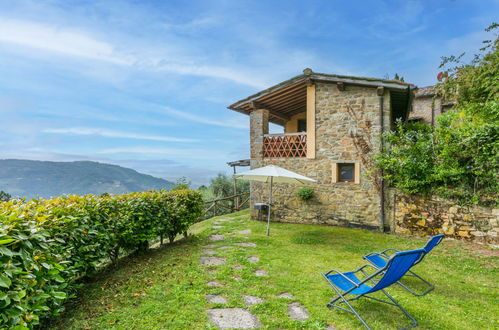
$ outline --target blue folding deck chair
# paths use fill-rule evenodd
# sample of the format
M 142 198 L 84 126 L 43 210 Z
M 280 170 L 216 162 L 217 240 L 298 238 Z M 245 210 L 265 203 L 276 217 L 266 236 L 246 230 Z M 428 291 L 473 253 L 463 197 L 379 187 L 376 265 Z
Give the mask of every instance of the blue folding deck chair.
M 327 281 L 338 295 L 326 305 L 326 306 L 337 308 L 353 314 L 363 323 L 366 328 L 371 329 L 364 320 L 349 302 L 357 299 L 361 297 L 369 298 L 384 303 L 398 307 L 412 321 L 411 325 L 405 328 L 411 328 L 417 326 L 417 321 L 391 296 L 387 293 L 384 289 L 397 282 L 411 267 L 422 259 L 426 253 L 424 249 L 417 249 L 408 251 L 398 252 L 392 255 L 387 262 L 385 267 L 378 269 L 368 263 L 355 271 L 342 273 L 334 269 L 322 274 Z M 386 301 L 376 298 L 367 295 L 378 291 L 383 293 L 392 301 Z M 364 270 L 367 266 L 375 269 L 374 273 L 370 275 Z M 361 280 L 356 274 L 361 273 L 365 278 Z M 343 303 L 346 304 L 349 309 L 338 306 Z M 354 295 L 355 297 L 347 299 L 347 295 Z M 340 303 L 335 303 L 340 299 Z
M 390 248 L 380 252 L 372 252 L 362 257 L 371 263 L 375 267 L 379 269 L 385 267 L 389 258 L 390 258 L 391 252 L 400 252 L 400 250 Z M 428 293 L 434 289 L 434 285 L 429 282 L 409 269 L 407 276 L 410 277 L 415 277 L 419 279 L 428 286 L 427 290 L 421 293 L 417 293 L 412 290 L 400 281 L 396 282 L 401 286 L 409 292 L 416 296 L 422 296 Z M 445 235 L 442 234 L 431 237 L 423 248 L 425 251 L 425 255 L 427 254 L 436 246 L 442 241 Z

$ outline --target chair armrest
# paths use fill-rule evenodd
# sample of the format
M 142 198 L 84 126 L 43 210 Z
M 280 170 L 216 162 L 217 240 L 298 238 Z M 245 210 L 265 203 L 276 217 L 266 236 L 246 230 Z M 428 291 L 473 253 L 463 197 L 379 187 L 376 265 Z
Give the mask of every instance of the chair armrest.
M 360 287 L 359 286 L 356 282 L 353 281 L 342 273 L 336 270 L 333 269 L 327 272 L 328 273 L 323 274 L 326 278 L 330 273 L 334 272 L 341 276 L 345 279 L 349 281 L 350 283 L 356 287 Z
M 389 249 L 386 249 L 380 252 L 379 254 L 382 255 L 389 257 L 391 254 L 386 253 L 389 251 L 393 251 L 393 253 L 400 252 L 400 250 L 392 248 L 387 248 Z

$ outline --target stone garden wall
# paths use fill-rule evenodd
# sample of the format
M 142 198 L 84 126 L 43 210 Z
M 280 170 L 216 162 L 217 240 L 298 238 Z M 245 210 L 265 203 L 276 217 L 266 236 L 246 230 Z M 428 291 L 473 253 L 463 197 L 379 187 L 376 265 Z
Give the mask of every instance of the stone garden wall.
M 494 209 L 482 207 L 462 207 L 445 200 L 430 200 L 415 196 L 409 196 L 399 193 L 393 193 L 395 208 L 391 210 L 394 224 L 394 231 L 400 233 L 416 234 L 422 236 L 429 236 L 442 233 L 449 237 L 469 241 L 494 245 L 499 245 L 499 209 Z

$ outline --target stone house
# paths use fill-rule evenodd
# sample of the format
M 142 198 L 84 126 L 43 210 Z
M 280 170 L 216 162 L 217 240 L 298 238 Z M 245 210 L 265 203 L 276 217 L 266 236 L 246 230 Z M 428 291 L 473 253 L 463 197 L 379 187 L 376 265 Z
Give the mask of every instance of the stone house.
M 301 74 L 230 105 L 229 109 L 250 115 L 250 162 L 251 168 L 274 164 L 317 180 L 317 183 L 311 184 L 315 194 L 311 200 L 304 201 L 295 196 L 299 186 L 283 184 L 274 184 L 273 221 L 305 223 L 315 223 L 372 228 L 390 228 L 390 218 L 386 214 L 389 210 L 386 201 L 388 193 L 373 166 L 372 155 L 383 148 L 379 135 L 392 128 L 397 119 L 407 120 L 413 101 L 413 85 L 396 80 L 377 79 L 318 73 L 306 68 Z M 257 217 L 252 203 L 267 201 L 267 190 L 264 184 L 251 182 L 251 199 L 252 216 Z M 269 134 L 269 122 L 283 127 L 284 132 L 279 134 Z
M 427 86 L 427 87 L 414 88 L 414 98 L 412 104 L 412 108 L 408 120 L 410 121 L 427 123 L 434 126 L 436 122 L 436 117 L 443 113 L 454 105 L 454 103 L 443 100 L 441 96 L 437 95 L 435 86 Z

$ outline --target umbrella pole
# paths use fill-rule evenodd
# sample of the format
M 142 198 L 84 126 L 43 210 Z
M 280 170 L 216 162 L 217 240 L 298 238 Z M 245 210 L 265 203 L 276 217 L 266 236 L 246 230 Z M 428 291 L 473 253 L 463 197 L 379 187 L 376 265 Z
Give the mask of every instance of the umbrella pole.
M 270 179 L 269 194 L 269 200 L 267 225 L 267 236 L 269 236 L 270 232 L 270 222 L 271 212 L 272 196 L 272 192 L 273 178 L 271 175 Z

